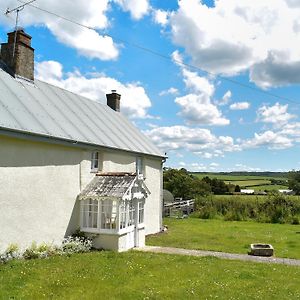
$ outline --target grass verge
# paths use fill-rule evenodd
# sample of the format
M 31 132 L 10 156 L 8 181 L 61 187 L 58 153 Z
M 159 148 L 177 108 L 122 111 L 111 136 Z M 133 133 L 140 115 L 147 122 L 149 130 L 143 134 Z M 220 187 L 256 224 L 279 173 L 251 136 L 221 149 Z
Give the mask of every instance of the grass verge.
M 54 257 L 44 260 L 14 261 L 0 267 L 0 299 L 153 299 L 206 299 L 210 298 L 229 299 L 298 299 L 300 295 L 300 268 L 290 266 L 249 263 L 237 261 L 230 261 L 209 257 L 202 258 L 172 255 L 131 252 L 119 254 L 114 252 L 95 252 L 86 254 L 75 254 L 70 257 Z
M 300 225 L 277 224 L 237 221 L 225 221 L 212 219 L 206 220 L 196 218 L 180 219 L 164 218 L 164 224 L 168 225 L 168 232 L 150 236 L 147 239 L 147 244 L 150 245 L 176 247 L 190 249 L 195 249 L 219 251 L 233 253 L 241 253 L 246 254 L 251 243 L 268 243 L 273 245 L 276 257 L 295 258 L 300 259 Z

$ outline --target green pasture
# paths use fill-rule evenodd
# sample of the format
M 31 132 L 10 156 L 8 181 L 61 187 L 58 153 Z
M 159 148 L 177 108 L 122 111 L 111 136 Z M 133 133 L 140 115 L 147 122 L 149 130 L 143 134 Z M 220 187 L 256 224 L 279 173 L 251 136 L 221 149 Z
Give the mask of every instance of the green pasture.
M 265 299 L 300 299 L 300 268 L 291 266 L 255 263 L 238 261 L 223 260 L 211 257 L 195 257 L 161 254 L 142 253 L 133 251 L 125 253 L 119 253 L 106 251 L 81 254 L 74 254 L 69 257 L 63 256 L 26 261 L 12 261 L 5 265 L 0 265 L 0 299 L 109 299 L 133 300 L 138 299 Z
M 254 180 L 245 180 L 239 181 L 241 180 L 231 181 L 225 181 L 226 184 L 230 184 L 239 185 L 241 187 L 248 187 L 253 186 L 264 185 L 271 184 L 271 181 L 269 180 L 261 179 L 257 180 L 258 179 Z
M 246 188 L 253 189 L 256 191 L 262 191 L 266 190 L 269 191 L 281 189 L 286 189 L 289 187 L 285 185 L 271 185 L 271 179 L 279 180 L 283 180 L 285 181 L 288 179 L 284 177 L 277 177 L 253 175 L 229 175 L 214 173 L 210 173 L 196 174 L 198 173 L 194 174 L 194 175 L 201 179 L 207 176 L 211 178 L 216 178 L 220 180 L 222 180 L 227 184 L 239 185 L 240 187 L 245 189 Z
M 267 190 L 268 191 L 273 191 L 271 190 L 277 191 L 281 189 L 288 189 L 288 186 L 280 185 L 261 185 L 259 186 L 251 186 L 251 189 L 254 189 L 256 191 L 263 191 Z
M 204 173 L 198 174 L 200 173 L 195 173 L 192 175 L 194 175 L 201 179 L 205 177 L 216 178 L 225 181 L 239 181 L 258 180 L 265 180 L 270 181 L 271 179 L 282 180 L 287 180 L 287 178 L 285 177 L 279 177 L 273 176 L 275 177 L 269 176 L 249 175 L 228 175 L 216 173 Z
M 167 232 L 151 236 L 147 238 L 147 245 L 165 246 L 192 249 L 219 251 L 233 253 L 241 253 L 246 254 L 251 243 L 267 243 L 272 244 L 275 250 L 275 256 L 280 257 L 295 258 L 300 259 L 300 225 L 276 224 L 263 223 L 239 221 L 225 221 L 213 219 L 204 220 L 197 218 L 179 219 L 165 218 L 163 223 L 169 227 Z

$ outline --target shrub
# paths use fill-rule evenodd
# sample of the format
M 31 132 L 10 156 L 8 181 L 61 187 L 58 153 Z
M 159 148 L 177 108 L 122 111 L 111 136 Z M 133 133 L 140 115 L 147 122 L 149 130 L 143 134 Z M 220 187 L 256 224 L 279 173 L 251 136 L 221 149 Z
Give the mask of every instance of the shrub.
M 19 250 L 19 247 L 15 244 L 11 244 L 4 253 L 0 254 L 0 263 L 5 263 L 13 259 L 30 259 L 45 258 L 56 255 L 62 255 L 66 254 L 69 255 L 73 253 L 82 253 L 90 251 L 92 247 L 92 240 L 84 236 L 84 234 L 80 233 L 79 236 L 72 236 L 65 238 L 60 246 L 56 246 L 52 244 L 43 243 L 39 245 L 35 242 L 32 243 L 30 247 L 28 247 L 22 254 Z
M 0 254 L 0 263 L 5 263 L 13 259 L 17 259 L 21 257 L 21 255 L 19 251 L 19 246 L 16 244 L 10 244 L 7 248 L 4 253 Z
M 81 253 L 88 252 L 91 250 L 92 246 L 92 240 L 88 238 L 84 237 L 77 237 L 79 236 L 73 237 L 72 236 L 65 238 L 63 241 L 61 249 L 63 254 Z
M 265 198 L 255 198 L 247 196 L 217 197 L 212 196 L 204 197 L 198 197 L 195 202 L 196 215 L 200 218 L 207 219 L 216 218 L 222 216 L 226 220 L 238 221 L 251 219 L 261 222 L 284 223 L 288 223 L 295 224 L 299 223 L 300 211 L 300 200 L 294 198 L 278 194 L 272 194 Z

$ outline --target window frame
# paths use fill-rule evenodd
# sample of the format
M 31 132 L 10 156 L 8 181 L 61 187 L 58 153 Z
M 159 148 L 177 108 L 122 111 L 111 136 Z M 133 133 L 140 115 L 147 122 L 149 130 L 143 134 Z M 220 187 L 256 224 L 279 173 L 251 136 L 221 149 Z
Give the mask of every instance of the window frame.
M 145 170 L 144 159 L 142 156 L 137 156 L 136 159 L 136 172 L 137 178 L 145 179 L 146 178 L 145 174 Z
M 98 172 L 99 170 L 99 158 L 100 156 L 99 151 L 95 150 L 97 151 L 92 151 L 91 154 L 91 172 Z
M 103 152 L 96 150 L 95 150 L 91 152 L 90 160 L 91 164 L 91 173 L 96 173 L 102 171 L 103 167 Z
M 137 223 L 139 227 L 144 225 L 145 219 L 145 201 L 143 200 L 139 200 L 137 204 L 137 208 L 138 214 L 137 219 Z
M 90 199 L 81 200 L 80 209 L 80 230 L 84 232 L 103 234 L 116 234 L 120 235 L 129 232 L 133 230 L 135 225 L 137 226 L 140 224 L 135 224 L 136 205 L 133 199 L 128 200 L 120 199 L 122 200 L 112 199 L 99 200 L 97 199 L 92 200 Z M 84 210 L 87 201 L 98 201 L 97 222 L 97 228 L 87 227 L 82 226 L 85 224 L 89 224 L 86 214 L 88 211 Z M 109 211 L 109 205 L 103 205 L 103 201 L 111 201 L 111 210 L 115 215 L 114 222 L 115 226 L 113 227 L 111 222 L 110 228 L 102 228 L 103 219 L 104 213 L 103 206 L 107 206 Z M 125 227 L 121 226 L 121 221 L 124 221 Z M 121 211 L 122 204 L 125 210 Z M 121 213 L 123 218 L 121 219 Z M 108 215 L 106 217 L 110 218 Z M 82 221 L 85 220 L 85 223 Z

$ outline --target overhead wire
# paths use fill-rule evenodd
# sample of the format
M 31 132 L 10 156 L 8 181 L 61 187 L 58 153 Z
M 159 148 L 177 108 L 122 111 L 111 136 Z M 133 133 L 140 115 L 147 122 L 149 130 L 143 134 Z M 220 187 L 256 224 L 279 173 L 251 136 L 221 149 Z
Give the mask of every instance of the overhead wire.
M 108 33 L 104 33 L 104 35 L 112 38 L 113 39 L 123 43 L 129 46 L 136 48 L 153 55 L 186 67 L 202 72 L 214 77 L 251 90 L 255 91 L 255 92 L 264 94 L 271 97 L 279 99 L 299 105 L 300 103 L 287 97 L 278 95 L 274 93 L 263 90 L 258 88 L 224 76 L 216 74 L 212 72 L 203 69 L 197 66 L 172 58 L 168 55 L 158 52 L 154 50 L 129 41 L 125 40 L 114 35 Z M 35 0 L 27 2 L 20 0 L 17 1 L 27 5 L 28 5 L 36 9 L 61 19 L 79 26 L 90 30 L 97 31 L 97 29 L 90 26 L 85 25 L 69 18 L 62 16 L 56 13 L 52 12 L 48 10 L 32 4 Z

